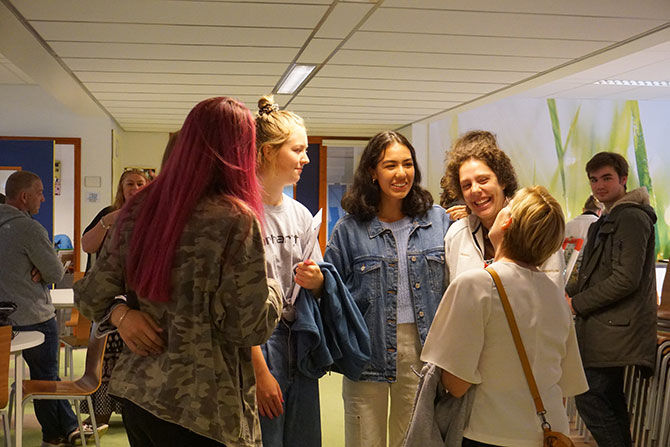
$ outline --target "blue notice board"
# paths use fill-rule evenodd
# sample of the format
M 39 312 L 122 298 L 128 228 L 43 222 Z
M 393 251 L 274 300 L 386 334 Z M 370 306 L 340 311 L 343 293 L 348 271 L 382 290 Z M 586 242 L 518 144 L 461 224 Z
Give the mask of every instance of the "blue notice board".
M 314 215 L 319 211 L 319 188 L 320 172 L 319 168 L 320 160 L 320 145 L 312 143 L 308 145 L 307 154 L 309 158 L 310 162 L 304 166 L 302 174 L 300 179 L 296 185 L 296 200 L 301 203 Z
M 31 171 L 39 176 L 43 182 L 45 202 L 41 204 L 40 211 L 33 217 L 47 229 L 50 239 L 53 240 L 54 215 L 54 141 L 50 140 L 0 140 L 0 166 L 19 167 L 23 170 Z

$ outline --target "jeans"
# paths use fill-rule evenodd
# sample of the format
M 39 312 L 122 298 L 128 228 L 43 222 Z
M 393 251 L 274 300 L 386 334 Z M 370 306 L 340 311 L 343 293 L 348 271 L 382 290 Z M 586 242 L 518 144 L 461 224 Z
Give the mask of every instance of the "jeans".
M 387 430 L 389 434 L 389 447 L 401 447 L 408 428 L 419 380 L 413 370 L 420 371 L 422 364 L 420 360 L 421 345 L 416 324 L 406 323 L 397 325 L 397 380 L 393 382 L 352 381 L 344 376 L 342 392 L 345 415 L 345 447 L 387 447 Z
M 579 413 L 598 445 L 610 447 L 630 447 L 632 444 L 630 430 L 630 421 L 624 393 L 624 367 L 611 367 L 607 368 L 584 368 L 589 388 L 586 393 L 576 396 L 576 405 Z
M 24 326 L 16 326 L 12 329 L 19 331 L 38 331 L 44 334 L 45 340 L 41 345 L 23 351 L 23 356 L 30 370 L 30 379 L 35 380 L 46 380 L 55 381 L 60 380 L 58 376 L 58 356 L 59 344 L 58 325 L 55 317 L 45 322 Z M 70 405 L 67 400 L 34 400 L 35 414 L 42 428 L 43 439 L 50 441 L 69 434 L 78 427 L 77 420 Z
M 321 447 L 320 407 L 318 381 L 304 376 L 297 370 L 296 347 L 295 339 L 291 339 L 291 331 L 288 325 L 282 320 L 266 343 L 261 348 L 270 372 L 279 384 L 284 401 L 283 406 L 284 413 L 278 417 L 272 419 L 260 416 L 261 433 L 264 447 L 290 447 L 294 446 L 309 447 Z
M 225 447 L 225 445 L 210 438 L 202 436 L 179 425 L 161 419 L 128 400 L 120 399 L 122 406 L 122 416 L 128 439 L 131 447 L 180 447 L 187 446 L 210 447 Z

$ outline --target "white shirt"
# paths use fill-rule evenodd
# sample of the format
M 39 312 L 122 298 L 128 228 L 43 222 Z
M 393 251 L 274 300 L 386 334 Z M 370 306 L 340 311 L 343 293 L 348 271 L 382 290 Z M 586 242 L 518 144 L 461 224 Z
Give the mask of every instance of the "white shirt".
M 600 218 L 596 215 L 592 214 L 582 214 L 567 222 L 565 226 L 565 236 L 566 238 L 570 237 L 583 239 L 585 246 L 587 239 L 588 229 L 592 223 L 596 222 Z
M 433 363 L 461 379 L 476 385 L 472 412 L 464 436 L 470 439 L 491 444 L 521 447 L 542 445 L 542 430 L 495 284 L 485 269 L 475 269 L 463 273 L 451 282 L 439 307 L 422 351 L 421 360 Z M 569 425 L 561 398 L 582 393 L 588 389 L 579 353 L 573 321 L 562 291 L 545 273 L 532 271 L 512 263 L 496 262 L 491 265 L 498 273 L 507 292 L 552 429 L 569 435 Z
M 264 204 L 264 223 L 263 227 L 266 262 L 268 277 L 274 278 L 280 283 L 284 299 L 284 305 L 293 305 L 290 301 L 291 295 L 294 285 L 294 274 L 293 269 L 294 265 L 306 259 L 302 259 L 312 223 L 312 215 L 306 207 L 287 195 L 283 195 L 281 204 L 277 206 Z M 310 256 L 316 263 L 323 260 L 318 241 Z
M 449 228 L 445 236 L 445 252 L 446 260 L 445 267 L 449 282 L 453 281 L 459 274 L 472 269 L 483 269 L 485 262 L 483 252 L 484 242 L 483 227 L 478 217 L 472 214 L 467 217 L 454 222 Z M 556 284 L 563 288 L 565 283 L 564 273 L 565 269 L 565 262 L 560 249 L 538 268 L 549 276 Z

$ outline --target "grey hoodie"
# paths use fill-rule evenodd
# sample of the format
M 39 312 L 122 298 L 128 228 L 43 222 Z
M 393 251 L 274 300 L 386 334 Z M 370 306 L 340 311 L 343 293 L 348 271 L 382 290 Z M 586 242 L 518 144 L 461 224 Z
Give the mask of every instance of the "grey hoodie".
M 0 204 L 0 301 L 10 301 L 17 304 L 17 309 L 10 317 L 17 327 L 45 322 L 54 317 L 55 312 L 47 285 L 61 280 L 64 274 L 64 269 L 58 258 L 45 228 L 26 213 L 10 205 Z M 41 272 L 42 280 L 37 283 L 32 281 L 31 272 L 34 266 Z

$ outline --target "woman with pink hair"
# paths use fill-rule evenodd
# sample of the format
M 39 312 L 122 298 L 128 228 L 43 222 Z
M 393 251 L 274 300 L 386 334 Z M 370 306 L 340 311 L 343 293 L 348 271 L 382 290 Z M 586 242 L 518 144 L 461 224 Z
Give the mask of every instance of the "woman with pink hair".
M 113 373 L 109 393 L 122 401 L 124 422 L 131 446 L 255 446 L 260 444 L 260 430 L 256 407 L 251 347 L 264 342 L 272 333 L 281 312 L 281 295 L 277 284 L 266 277 L 263 243 L 258 219 L 263 211 L 256 174 L 255 123 L 248 109 L 233 99 L 221 97 L 201 101 L 189 114 L 180 132 L 173 151 L 157 179 L 135 195 L 122 209 L 112 237 L 105 242 L 101 255 L 88 275 L 75 285 L 75 303 L 82 313 L 93 320 L 112 325 L 118 330 L 126 345 Z

